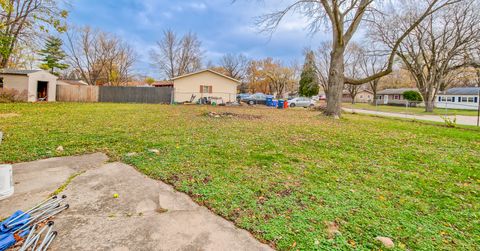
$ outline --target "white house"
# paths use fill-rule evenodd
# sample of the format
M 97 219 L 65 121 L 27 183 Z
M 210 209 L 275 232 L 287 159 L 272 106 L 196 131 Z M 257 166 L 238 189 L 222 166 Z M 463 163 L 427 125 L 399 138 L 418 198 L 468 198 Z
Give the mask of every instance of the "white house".
M 460 87 L 456 88 L 452 88 L 442 93 L 437 96 L 435 105 L 438 108 L 465 109 L 466 110 L 477 110 L 479 106 L 480 96 L 480 87 Z
M 203 70 L 171 79 L 174 90 L 174 102 L 184 102 L 192 100 L 195 101 L 202 98 L 207 98 L 219 103 L 236 102 L 237 87 L 240 83 L 240 81 L 211 70 Z
M 31 102 L 42 101 L 47 101 L 52 102 L 56 100 L 56 91 L 57 81 L 58 77 L 46 71 L 42 70 L 26 70 L 6 69 L 2 69 L 0 72 L 0 89 L 11 89 L 16 90 L 21 93 L 25 93 L 25 101 Z

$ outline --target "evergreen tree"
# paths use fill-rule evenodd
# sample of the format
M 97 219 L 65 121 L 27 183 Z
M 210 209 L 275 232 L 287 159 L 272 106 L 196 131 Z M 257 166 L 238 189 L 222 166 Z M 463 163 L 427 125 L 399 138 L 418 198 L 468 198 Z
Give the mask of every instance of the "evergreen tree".
M 62 62 L 66 56 L 62 48 L 63 43 L 61 39 L 51 36 L 47 38 L 47 40 L 44 49 L 40 50 L 39 54 L 43 57 L 41 61 L 44 62 L 40 66 L 41 69 L 48 70 L 53 74 L 58 76 L 60 73 L 54 70 L 62 70 L 66 69 L 70 66 Z
M 310 97 L 319 94 L 319 85 L 318 78 L 315 65 L 315 56 L 314 52 L 310 50 L 306 54 L 305 61 L 299 84 L 299 93 L 301 96 Z

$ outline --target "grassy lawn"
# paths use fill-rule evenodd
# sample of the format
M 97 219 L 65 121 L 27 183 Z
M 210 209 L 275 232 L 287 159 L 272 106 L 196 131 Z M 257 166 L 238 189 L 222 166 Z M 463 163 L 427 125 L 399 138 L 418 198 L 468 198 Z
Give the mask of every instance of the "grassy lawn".
M 306 109 L 284 110 L 270 109 L 118 104 L 0 104 L 0 114 L 0 128 L 6 135 L 0 147 L 0 162 L 30 161 L 35 159 L 100 151 L 107 153 L 114 160 L 119 160 L 133 165 L 146 174 L 174 185 L 176 189 L 190 194 L 196 201 L 251 232 L 258 238 L 281 250 L 369 250 L 382 248 L 375 240 L 376 236 L 391 237 L 399 250 L 478 250 L 480 243 L 480 131 L 458 129 L 358 115 L 347 115 L 337 122 Z M 257 116 L 216 118 L 205 116 L 206 111 L 226 111 Z M 328 234 L 327 227 L 328 222 L 338 225 L 339 235 Z M 158 155 L 147 151 L 153 148 L 160 150 Z M 64 152 L 54 151 L 60 145 L 64 147 Z M 137 156 L 127 157 L 129 152 L 137 152 Z
M 456 115 L 473 116 L 477 116 L 478 111 L 472 110 L 465 110 L 437 108 L 431 113 L 426 113 L 423 107 L 411 107 L 407 108 L 403 106 L 399 106 L 379 105 L 377 106 L 369 104 L 361 103 L 354 104 L 348 103 L 343 103 L 343 107 L 347 108 L 368 110 L 386 112 L 403 113 L 423 115 Z

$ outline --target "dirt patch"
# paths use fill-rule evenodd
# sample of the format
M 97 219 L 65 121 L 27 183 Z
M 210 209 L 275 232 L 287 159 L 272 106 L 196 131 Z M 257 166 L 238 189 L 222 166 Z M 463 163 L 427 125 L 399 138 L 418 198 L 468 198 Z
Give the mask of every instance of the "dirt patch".
M 208 112 L 203 115 L 205 116 L 213 118 L 235 118 L 251 120 L 260 119 L 263 117 L 259 115 L 245 114 L 238 114 L 230 112 L 218 112 L 220 113 L 214 112 Z
M 15 113 L 7 113 L 3 114 L 0 114 L 0 119 L 3 118 L 17 117 L 20 116 L 19 114 Z

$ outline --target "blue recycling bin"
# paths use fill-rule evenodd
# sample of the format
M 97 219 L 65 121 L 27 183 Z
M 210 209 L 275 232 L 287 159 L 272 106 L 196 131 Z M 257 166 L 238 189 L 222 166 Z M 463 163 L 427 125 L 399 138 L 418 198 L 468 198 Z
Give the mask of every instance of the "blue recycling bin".
M 267 97 L 266 100 L 266 105 L 269 106 L 273 106 L 273 98 L 271 97 Z
M 278 103 L 278 100 L 272 100 L 272 107 L 277 107 Z
M 278 109 L 284 109 L 284 102 L 286 101 L 282 100 L 278 100 L 278 107 L 277 105 Z

